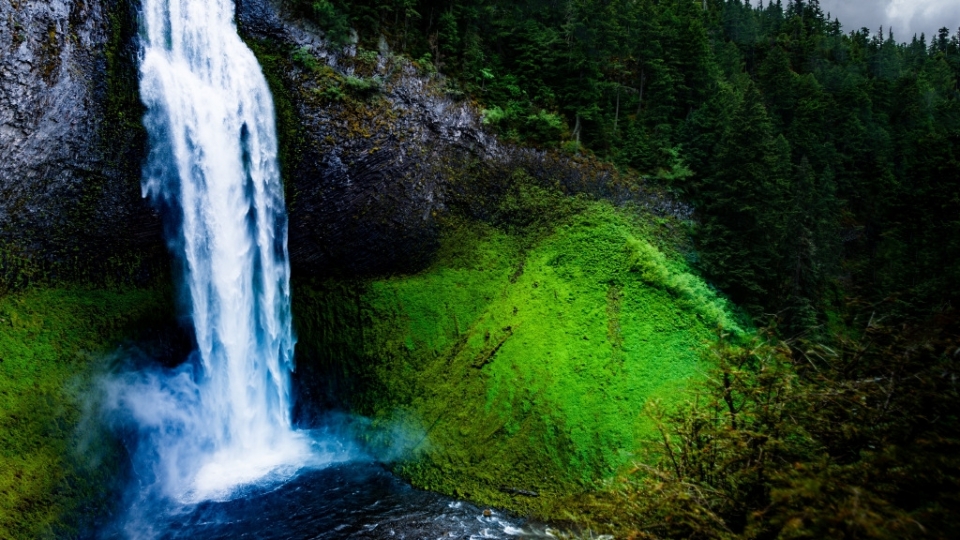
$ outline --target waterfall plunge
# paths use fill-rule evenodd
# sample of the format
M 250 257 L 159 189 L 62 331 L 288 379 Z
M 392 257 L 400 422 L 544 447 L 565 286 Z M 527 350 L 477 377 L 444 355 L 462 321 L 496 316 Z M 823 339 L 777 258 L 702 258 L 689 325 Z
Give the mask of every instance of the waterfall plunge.
M 132 420 L 140 434 L 134 459 L 140 484 L 158 488 L 161 495 L 186 502 L 229 496 L 236 488 L 269 477 L 291 475 L 301 467 L 337 459 L 291 426 L 289 375 L 293 368 L 294 339 L 291 326 L 289 271 L 285 207 L 277 160 L 277 144 L 273 105 L 269 89 L 255 57 L 236 34 L 233 0 L 142 0 L 141 96 L 148 110 L 145 120 L 151 148 L 143 180 L 143 192 L 171 214 L 179 228 L 170 241 L 182 264 L 184 298 L 193 321 L 198 350 L 182 368 L 126 374 L 107 385 L 108 407 Z

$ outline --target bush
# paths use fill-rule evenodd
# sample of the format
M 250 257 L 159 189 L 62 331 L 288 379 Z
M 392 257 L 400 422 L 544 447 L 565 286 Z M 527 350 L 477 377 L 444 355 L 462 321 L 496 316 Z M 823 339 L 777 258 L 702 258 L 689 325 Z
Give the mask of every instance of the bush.
M 948 537 L 960 527 L 960 422 L 955 411 L 958 400 L 956 353 L 960 339 L 957 314 L 951 314 L 944 322 L 929 322 L 927 327 L 881 326 L 872 321 L 858 339 L 835 335 L 835 346 L 801 342 L 785 343 L 758 339 L 738 345 L 725 336 L 710 350 L 711 372 L 706 386 L 677 410 L 669 411 L 655 403 L 649 408 L 662 437 L 643 451 L 647 465 L 638 465 L 585 500 L 576 520 L 636 538 L 893 538 Z
M 350 28 L 349 21 L 346 15 L 340 13 L 332 3 L 327 0 L 317 0 L 312 4 L 313 18 L 315 21 L 325 33 L 325 36 L 333 47 L 337 48 L 341 48 L 349 42 L 350 34 Z
M 293 61 L 305 68 L 315 73 L 321 71 L 323 66 L 310 51 L 309 47 L 304 46 L 294 51 L 291 57 Z
M 362 78 L 351 76 L 346 76 L 343 81 L 343 85 L 346 90 L 357 97 L 366 98 L 378 93 L 382 90 L 382 80 L 377 77 L 367 78 Z
M 514 134 L 511 139 L 542 144 L 554 144 L 559 142 L 562 136 L 567 130 L 566 124 L 561 115 L 541 109 L 531 110 L 530 106 L 517 101 L 508 101 L 505 109 L 497 105 L 483 111 L 482 121 L 484 125 L 497 127 L 502 134 Z
M 561 116 L 541 109 L 535 113 L 527 116 L 524 120 L 523 132 L 531 139 L 543 143 L 558 141 L 563 133 L 566 129 L 566 124 Z

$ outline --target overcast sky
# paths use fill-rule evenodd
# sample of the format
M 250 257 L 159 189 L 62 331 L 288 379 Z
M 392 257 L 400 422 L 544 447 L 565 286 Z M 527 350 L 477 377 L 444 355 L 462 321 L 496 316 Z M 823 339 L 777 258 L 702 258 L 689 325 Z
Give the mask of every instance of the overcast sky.
M 830 12 L 832 18 L 839 18 L 845 33 L 864 27 L 870 28 L 873 34 L 883 24 L 885 34 L 892 25 L 896 42 L 909 42 L 914 34 L 925 33 L 929 44 L 931 35 L 935 35 L 939 28 L 946 27 L 951 30 L 950 35 L 955 35 L 960 27 L 960 0 L 819 0 L 823 12 Z

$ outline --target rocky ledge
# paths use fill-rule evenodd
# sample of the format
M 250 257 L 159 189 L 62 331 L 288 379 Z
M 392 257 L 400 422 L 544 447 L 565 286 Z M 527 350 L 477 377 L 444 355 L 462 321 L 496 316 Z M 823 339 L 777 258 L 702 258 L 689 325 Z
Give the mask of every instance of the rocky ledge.
M 239 0 L 238 19 L 241 31 L 257 51 L 273 85 L 288 148 L 285 165 L 290 211 L 291 260 L 296 270 L 313 275 L 319 273 L 378 274 L 417 269 L 428 261 L 435 246 L 437 219 L 454 206 L 479 219 L 489 218 L 491 203 L 509 191 L 512 176 L 519 173 L 531 175 L 546 186 L 555 186 L 570 193 L 585 193 L 620 203 L 631 201 L 660 214 L 689 215 L 690 209 L 656 191 L 645 187 L 638 177 L 625 176 L 591 158 L 501 143 L 483 125 L 480 107 L 449 88 L 447 80 L 432 69 L 392 52 L 384 39 L 374 51 L 351 45 L 342 50 L 332 50 L 323 39 L 323 32 L 308 21 L 297 18 L 275 0 Z M 284 129 L 283 107 L 290 107 L 297 125 Z

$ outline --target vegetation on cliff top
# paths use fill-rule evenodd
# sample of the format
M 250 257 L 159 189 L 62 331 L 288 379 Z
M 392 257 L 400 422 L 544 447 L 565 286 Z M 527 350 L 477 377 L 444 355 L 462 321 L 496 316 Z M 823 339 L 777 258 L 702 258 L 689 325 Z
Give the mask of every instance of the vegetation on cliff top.
M 960 209 L 953 195 L 960 187 L 960 33 L 943 27 L 935 36 L 899 36 L 869 28 L 848 32 L 822 10 L 817 0 L 753 3 L 736 0 L 689 1 L 575 0 L 410 0 L 383 2 L 360 0 L 286 0 L 300 15 L 313 18 L 334 40 L 345 39 L 344 27 L 357 29 L 361 45 L 373 50 L 383 35 L 400 52 L 429 63 L 452 80 L 447 84 L 478 100 L 488 111 L 486 120 L 506 138 L 549 147 L 585 148 L 603 158 L 663 181 L 696 205 L 702 225 L 696 233 L 701 271 L 753 315 L 777 313 L 785 322 L 780 329 L 794 334 L 814 329 L 842 306 L 836 296 L 856 295 L 870 304 L 896 295 L 899 314 L 921 318 L 946 300 L 955 301 L 960 271 Z

